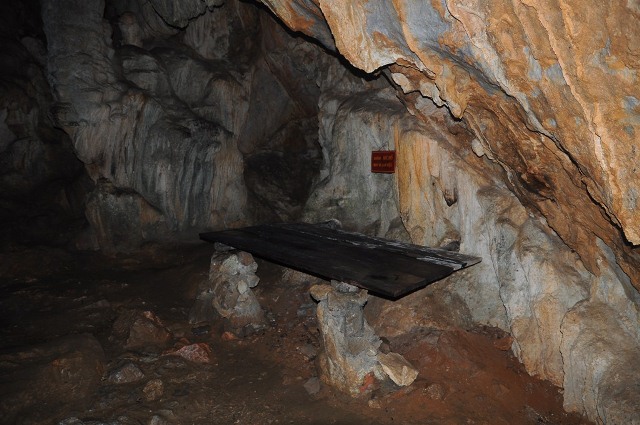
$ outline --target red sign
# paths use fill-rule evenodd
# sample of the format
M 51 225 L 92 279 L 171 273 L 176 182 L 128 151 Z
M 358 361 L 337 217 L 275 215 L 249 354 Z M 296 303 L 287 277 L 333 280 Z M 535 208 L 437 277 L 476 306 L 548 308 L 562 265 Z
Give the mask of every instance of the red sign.
M 376 173 L 395 173 L 395 168 L 396 160 L 395 151 L 373 151 L 371 157 L 371 172 Z

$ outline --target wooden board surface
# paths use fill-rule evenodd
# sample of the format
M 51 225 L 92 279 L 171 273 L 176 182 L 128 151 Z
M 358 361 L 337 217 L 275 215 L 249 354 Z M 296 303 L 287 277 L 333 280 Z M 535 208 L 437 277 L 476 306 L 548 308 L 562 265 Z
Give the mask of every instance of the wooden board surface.
M 455 271 L 479 262 L 480 258 L 443 250 L 425 247 L 333 229 L 325 226 L 300 223 L 293 224 L 270 224 L 215 232 L 201 233 L 200 239 L 210 242 L 219 242 L 253 254 L 257 256 L 298 270 L 330 279 L 351 283 L 379 295 L 396 299 L 449 275 Z

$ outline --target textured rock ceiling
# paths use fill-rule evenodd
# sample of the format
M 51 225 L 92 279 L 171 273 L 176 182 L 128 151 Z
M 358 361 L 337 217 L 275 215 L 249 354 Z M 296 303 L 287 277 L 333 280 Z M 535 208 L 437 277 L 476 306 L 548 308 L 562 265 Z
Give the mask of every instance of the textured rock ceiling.
M 426 120 L 425 97 L 447 107 L 452 115 L 464 122 L 475 138 L 472 143 L 473 152 L 500 165 L 504 171 L 504 178 L 522 202 L 540 212 L 563 240 L 577 252 L 590 270 L 597 273 L 599 268 L 592 249 L 599 237 L 616 252 L 617 260 L 631 278 L 636 288 L 640 288 L 640 177 L 639 163 L 640 111 L 640 85 L 637 78 L 640 61 L 640 3 L 636 0 L 590 2 L 588 6 L 577 0 L 467 0 L 395 1 L 275 0 L 261 0 L 290 27 L 315 38 L 329 48 L 339 52 L 355 66 L 367 72 L 385 72 L 404 94 L 402 99 L 412 113 Z

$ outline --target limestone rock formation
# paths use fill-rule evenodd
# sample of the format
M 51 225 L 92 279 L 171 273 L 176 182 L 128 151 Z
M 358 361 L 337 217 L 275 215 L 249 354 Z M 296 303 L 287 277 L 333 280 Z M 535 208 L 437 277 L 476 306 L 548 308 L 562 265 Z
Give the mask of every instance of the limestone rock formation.
M 264 327 L 266 322 L 265 314 L 252 290 L 257 286 L 259 279 L 255 273 L 258 266 L 250 253 L 236 251 L 218 252 L 212 256 L 208 280 L 200 285 L 199 293 L 190 313 L 189 321 L 193 324 L 212 321 L 218 318 L 224 318 L 226 331 L 241 335 L 254 332 Z
M 568 245 L 578 252 L 590 271 L 597 272 L 594 253 L 589 249 L 598 237 L 614 248 L 618 261 L 639 288 L 640 255 L 631 247 L 640 243 L 640 227 L 637 212 L 638 172 L 637 139 L 640 90 L 637 81 L 639 33 L 634 30 L 623 32 L 617 28 L 637 28 L 640 18 L 639 7 L 632 2 L 606 2 L 586 8 L 576 2 L 537 1 L 509 2 L 498 0 L 487 2 L 372 2 L 364 0 L 346 3 L 327 0 L 264 0 L 266 4 L 290 27 L 323 41 L 333 37 L 336 50 L 358 68 L 371 72 L 383 68 L 405 94 L 404 100 L 413 112 L 427 120 L 431 110 L 422 111 L 427 99 L 447 107 L 453 116 L 462 119 L 475 137 L 477 147 L 504 170 L 505 180 L 523 203 L 544 215 L 548 223 Z
M 323 350 L 319 357 L 319 362 L 322 380 L 336 388 L 354 397 L 358 396 L 368 391 L 374 376 L 381 378 L 384 374 L 377 358 L 379 346 L 382 342 L 364 318 L 363 309 L 368 297 L 367 291 L 341 282 L 332 282 L 332 285 L 316 285 L 310 289 L 312 297 L 318 302 L 317 311 L 318 324 L 322 338 Z
M 638 204 L 637 143 L 640 89 L 637 81 L 640 9 L 632 2 L 604 2 L 586 7 L 576 2 L 535 1 L 517 2 L 493 1 L 391 2 L 311 0 L 262 0 L 287 26 L 315 38 L 365 72 L 382 73 L 395 83 L 399 100 L 416 119 L 396 113 L 379 114 L 364 105 L 348 118 L 363 121 L 357 128 L 396 128 L 379 139 L 398 151 L 397 181 L 376 181 L 364 168 L 350 167 L 347 176 L 332 175 L 342 193 L 327 185 L 327 199 L 335 198 L 347 206 L 350 198 L 377 208 L 376 196 L 386 196 L 391 206 L 370 217 L 354 208 L 339 209 L 341 222 L 389 223 L 394 214 L 393 202 L 397 202 L 401 220 L 415 243 L 440 246 L 459 240 L 460 250 L 484 256 L 481 265 L 450 277 L 438 291 L 450 294 L 445 303 L 463 300 L 472 322 L 496 325 L 514 334 L 513 349 L 530 372 L 564 387 L 566 408 L 581 412 L 598 422 L 626 423 L 639 416 L 636 401 L 626 388 L 637 387 L 640 377 L 633 370 L 632 354 L 638 350 L 640 268 Z M 432 325 L 422 302 L 435 290 L 426 289 L 394 304 L 382 302 L 379 326 L 400 333 L 412 326 Z M 331 130 L 333 146 L 344 143 L 359 149 L 371 149 L 359 139 L 339 136 L 342 128 L 354 135 L 359 134 L 338 117 L 322 124 Z M 354 163 L 355 153 L 344 150 L 330 161 Z M 603 304 L 611 308 L 609 321 L 599 322 Z M 383 321 L 396 315 L 403 318 L 391 329 Z M 615 338 L 617 356 L 607 349 Z
M 371 323 L 381 334 L 398 335 L 414 327 L 494 325 L 512 333 L 513 351 L 531 373 L 563 387 L 566 407 L 601 423 L 630 423 L 639 416 L 636 389 L 640 380 L 635 368 L 640 347 L 640 236 L 638 159 L 640 9 L 634 1 L 584 4 L 574 0 L 406 1 L 260 0 L 287 26 L 317 40 L 326 50 L 285 30 L 265 12 L 246 2 L 179 0 L 42 0 L 45 47 L 31 36 L 11 43 L 29 65 L 29 80 L 13 80 L 13 85 L 32 94 L 42 92 L 45 82 L 36 71 L 46 65 L 46 78 L 54 96 L 23 106 L 0 104 L 0 151 L 12 154 L 1 159 L 16 170 L 19 158 L 47 152 L 39 142 L 25 144 L 21 134 L 50 134 L 54 125 L 63 129 L 94 185 L 78 186 L 77 195 L 64 197 L 76 212 L 87 189 L 86 215 L 100 247 L 107 251 L 132 251 L 145 242 L 195 235 L 199 230 L 238 226 L 254 222 L 339 219 L 347 229 L 437 246 L 459 246 L 460 251 L 482 256 L 482 263 L 394 303 L 373 298 L 367 308 L 377 313 Z M 368 169 L 370 150 L 396 149 L 398 158 L 396 175 L 374 175 Z M 455 311 L 447 323 L 436 322 L 424 305 Z M 43 111 L 50 110 L 54 122 L 48 122 Z M 61 175 L 59 168 L 43 174 Z
M 407 112 L 397 100 L 392 90 L 360 87 L 360 91 L 332 96 L 328 94 L 323 96 L 321 106 L 321 133 L 320 140 L 325 158 L 319 181 L 315 186 L 305 207 L 305 219 L 313 223 L 333 218 L 339 220 L 346 228 L 380 236 L 392 236 L 403 231 L 395 191 L 395 182 L 390 176 L 369 173 L 371 150 L 394 150 L 394 135 L 402 118 Z
M 315 121 L 319 93 L 313 81 L 321 76 L 315 60 L 339 62 L 311 44 L 291 37 L 267 14 L 242 2 L 200 2 L 141 1 L 136 0 L 80 2 L 43 1 L 42 13 L 47 41 L 47 76 L 55 98 L 51 109 L 57 125 L 67 133 L 96 188 L 87 206 L 87 215 L 100 247 L 113 252 L 134 250 L 144 242 L 191 236 L 201 230 L 239 226 L 258 220 L 290 220 L 300 215 L 321 160 Z M 113 223 L 131 223 L 131 239 L 115 236 L 130 230 L 114 228 Z

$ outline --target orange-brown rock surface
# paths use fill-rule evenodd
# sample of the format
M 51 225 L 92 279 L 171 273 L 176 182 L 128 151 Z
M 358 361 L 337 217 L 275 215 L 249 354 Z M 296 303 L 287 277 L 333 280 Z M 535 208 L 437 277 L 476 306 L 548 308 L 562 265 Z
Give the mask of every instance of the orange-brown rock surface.
M 321 102 L 321 143 L 329 155 L 330 171 L 307 203 L 307 217 L 324 218 L 323 214 L 338 215 L 342 221 L 385 236 L 398 215 L 415 243 L 440 246 L 459 240 L 461 250 L 483 256 L 483 262 L 467 272 L 452 276 L 448 282 L 393 303 L 376 300 L 374 328 L 391 337 L 417 326 L 433 326 L 428 309 L 441 308 L 462 312 L 453 322 L 486 323 L 509 330 L 514 338 L 512 349 L 531 373 L 563 386 L 566 409 L 582 412 L 598 423 L 637 423 L 639 399 L 628 389 L 637 387 L 640 377 L 632 370 L 640 345 L 640 224 L 638 213 L 638 137 L 640 130 L 640 87 L 637 74 L 640 60 L 640 7 L 637 2 L 603 2 L 587 5 L 574 1 L 398 1 L 262 0 L 287 26 L 317 39 L 346 58 L 352 65 L 374 75 L 384 74 L 396 87 L 396 95 L 416 120 L 402 115 L 386 95 L 386 113 L 379 96 L 359 94 L 339 103 Z M 359 167 L 366 152 L 380 146 L 397 149 L 398 159 L 395 186 Z M 349 173 L 332 172 L 342 167 Z
M 400 1 L 263 0 L 291 28 L 317 38 L 332 47 L 327 41 L 331 34 L 337 51 L 355 66 L 368 72 L 385 71 L 406 95 L 404 99 L 410 109 L 420 117 L 424 97 L 446 106 L 454 116 L 461 119 L 474 137 L 477 150 L 502 167 L 504 179 L 523 202 L 541 213 L 549 224 L 595 273 L 598 269 L 593 247 L 598 237 L 615 251 L 617 259 L 636 287 L 640 287 L 640 255 L 635 247 L 640 243 L 639 193 L 640 189 L 638 139 L 640 132 L 640 86 L 637 73 L 640 62 L 640 8 L 637 2 L 609 1 L 586 5 L 576 1 Z

